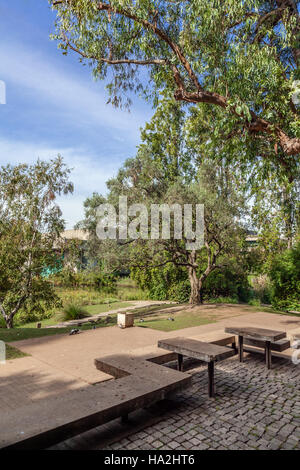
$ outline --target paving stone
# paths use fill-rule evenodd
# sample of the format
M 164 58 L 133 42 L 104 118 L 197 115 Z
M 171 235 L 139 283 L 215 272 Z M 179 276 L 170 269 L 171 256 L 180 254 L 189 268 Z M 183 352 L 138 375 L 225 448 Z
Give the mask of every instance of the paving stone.
M 300 367 L 275 357 L 271 371 L 266 370 L 263 358 L 258 355 L 250 355 L 242 365 L 234 358 L 216 364 L 216 379 L 217 395 L 215 400 L 207 398 L 207 368 L 199 367 L 193 377 L 193 385 L 173 397 L 174 409 L 162 414 L 154 425 L 149 425 L 139 432 L 132 431 L 128 439 L 123 439 L 106 446 L 107 450 L 126 449 L 196 450 L 219 449 L 244 450 L 291 449 L 300 450 Z

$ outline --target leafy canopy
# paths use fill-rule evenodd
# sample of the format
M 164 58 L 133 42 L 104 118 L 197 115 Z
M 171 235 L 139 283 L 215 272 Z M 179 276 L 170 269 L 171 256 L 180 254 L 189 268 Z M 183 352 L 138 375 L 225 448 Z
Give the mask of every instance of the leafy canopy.
M 34 165 L 21 164 L 14 166 L 9 165 L 1 167 L 0 178 L 0 312 L 6 323 L 7 327 L 12 327 L 14 316 L 22 309 L 25 316 L 33 311 L 37 312 L 58 304 L 59 300 L 54 291 L 52 285 L 44 276 L 46 268 L 57 268 L 58 258 L 54 248 L 60 233 L 64 228 L 64 223 L 61 211 L 55 200 L 58 195 L 73 192 L 73 185 L 69 181 L 70 170 L 64 165 L 62 158 L 59 156 L 49 162 L 39 161 Z
M 219 109 L 223 118 L 228 122 L 229 134 L 240 130 L 251 135 L 254 140 L 263 136 L 273 145 L 274 153 L 278 152 L 278 165 L 290 165 L 289 156 L 299 155 L 300 146 L 300 127 L 297 101 L 291 99 L 295 89 L 295 81 L 299 76 L 299 38 L 300 24 L 296 1 L 292 0 L 193 0 L 187 1 L 133 0 L 112 0 L 103 2 L 96 0 L 50 0 L 50 4 L 57 12 L 55 37 L 64 53 L 71 49 L 79 55 L 81 61 L 90 65 L 96 78 L 107 80 L 110 99 L 114 105 L 128 104 L 132 92 L 138 92 L 156 103 L 162 90 L 172 93 L 178 101 L 190 104 L 204 103 Z

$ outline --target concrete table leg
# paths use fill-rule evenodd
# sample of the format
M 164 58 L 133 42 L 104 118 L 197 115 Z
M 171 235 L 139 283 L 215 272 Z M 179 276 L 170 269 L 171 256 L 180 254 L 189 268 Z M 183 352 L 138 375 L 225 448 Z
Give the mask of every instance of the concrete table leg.
M 242 362 L 243 362 L 243 336 L 239 336 L 238 339 L 239 339 L 238 343 L 239 357 L 239 361 Z
M 208 363 L 208 393 L 209 397 L 214 397 L 215 395 L 214 376 L 214 361 L 212 361 Z
M 178 354 L 178 371 L 184 372 L 183 371 L 183 356 L 182 354 Z
M 266 341 L 265 347 L 265 351 L 266 363 L 268 369 L 271 369 L 272 365 L 271 345 L 271 343 L 270 341 Z

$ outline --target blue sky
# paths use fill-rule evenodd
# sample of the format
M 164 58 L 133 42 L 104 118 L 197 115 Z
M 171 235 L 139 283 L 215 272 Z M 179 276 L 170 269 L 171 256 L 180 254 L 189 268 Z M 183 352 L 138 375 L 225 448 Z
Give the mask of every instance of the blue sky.
M 70 167 L 74 168 L 71 178 L 75 185 L 75 194 L 58 199 L 67 225 L 70 229 L 83 215 L 83 200 L 94 191 L 105 192 L 105 181 L 117 173 L 119 167 L 126 158 L 134 156 L 139 140 L 139 130 L 151 116 L 152 108 L 136 97 L 130 113 L 114 109 L 111 105 L 106 105 L 107 97 L 104 82 L 94 82 L 89 68 L 79 64 L 77 55 L 63 56 L 57 48 L 57 44 L 49 39 L 49 34 L 53 31 L 54 15 L 49 8 L 47 0 L 0 0 L 0 79 L 6 83 L 6 105 L 0 105 L 0 165 L 33 162 L 38 158 L 48 159 L 60 153 Z

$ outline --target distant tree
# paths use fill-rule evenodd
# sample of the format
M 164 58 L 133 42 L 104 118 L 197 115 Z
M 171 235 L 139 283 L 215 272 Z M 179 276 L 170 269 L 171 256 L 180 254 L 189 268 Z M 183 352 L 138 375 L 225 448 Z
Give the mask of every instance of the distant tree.
M 98 256 L 112 269 L 126 266 L 136 269 L 150 269 L 165 266 L 170 263 L 179 268 L 187 271 L 191 287 L 190 303 L 194 304 L 203 303 L 203 290 L 206 279 L 214 270 L 223 268 L 226 264 L 226 258 L 239 251 L 244 232 L 239 220 L 245 208 L 245 201 L 233 171 L 223 162 L 213 166 L 203 157 L 196 170 L 194 163 L 194 157 L 188 145 L 185 129 L 185 115 L 179 104 L 172 100 L 163 100 L 159 105 L 153 117 L 142 131 L 142 141 L 135 158 L 128 159 L 115 177 L 107 182 L 109 191 L 106 201 L 117 206 L 119 196 L 128 196 L 128 205 L 139 202 L 147 206 L 149 214 L 151 204 L 180 204 L 182 208 L 184 204 L 204 204 L 204 245 L 202 249 L 190 250 L 186 248 L 186 238 L 177 240 L 174 235 L 174 220 L 171 215 L 171 239 L 150 239 L 150 233 L 148 239 L 129 239 L 118 242 L 112 240 L 98 241 Z M 82 226 L 95 229 L 97 218 L 95 207 L 102 197 L 96 194 L 86 201 L 86 220 Z
M 297 91 L 300 52 L 299 45 L 300 19 L 296 0 L 219 0 L 157 1 L 141 0 L 137 2 L 120 0 L 103 1 L 95 0 L 49 0 L 57 15 L 55 36 L 64 54 L 70 50 L 79 55 L 80 61 L 90 65 L 96 78 L 107 79 L 111 102 L 116 105 L 126 102 L 129 93 L 138 92 L 156 103 L 161 91 L 172 93 L 177 101 L 192 106 L 196 113 L 211 109 L 215 121 L 212 132 L 219 144 L 233 140 L 238 142 L 240 150 L 237 156 L 243 158 L 241 150 L 245 150 L 247 157 L 254 159 L 259 155 L 267 162 L 271 159 L 277 167 L 292 168 L 300 151 L 299 101 L 291 98 Z M 140 73 L 141 68 L 146 68 L 148 74 Z
M 34 165 L 23 164 L 2 166 L 0 174 L 0 312 L 6 323 L 7 328 L 13 328 L 14 317 L 21 310 L 39 311 L 59 304 L 59 299 L 55 293 L 51 284 L 44 275 L 46 268 L 57 268 L 57 256 L 54 249 L 55 243 L 64 229 L 64 224 L 61 211 L 55 200 L 58 195 L 65 194 L 73 191 L 73 185 L 69 181 L 70 170 L 64 164 L 62 158 L 58 157 L 48 162 L 38 160 Z

